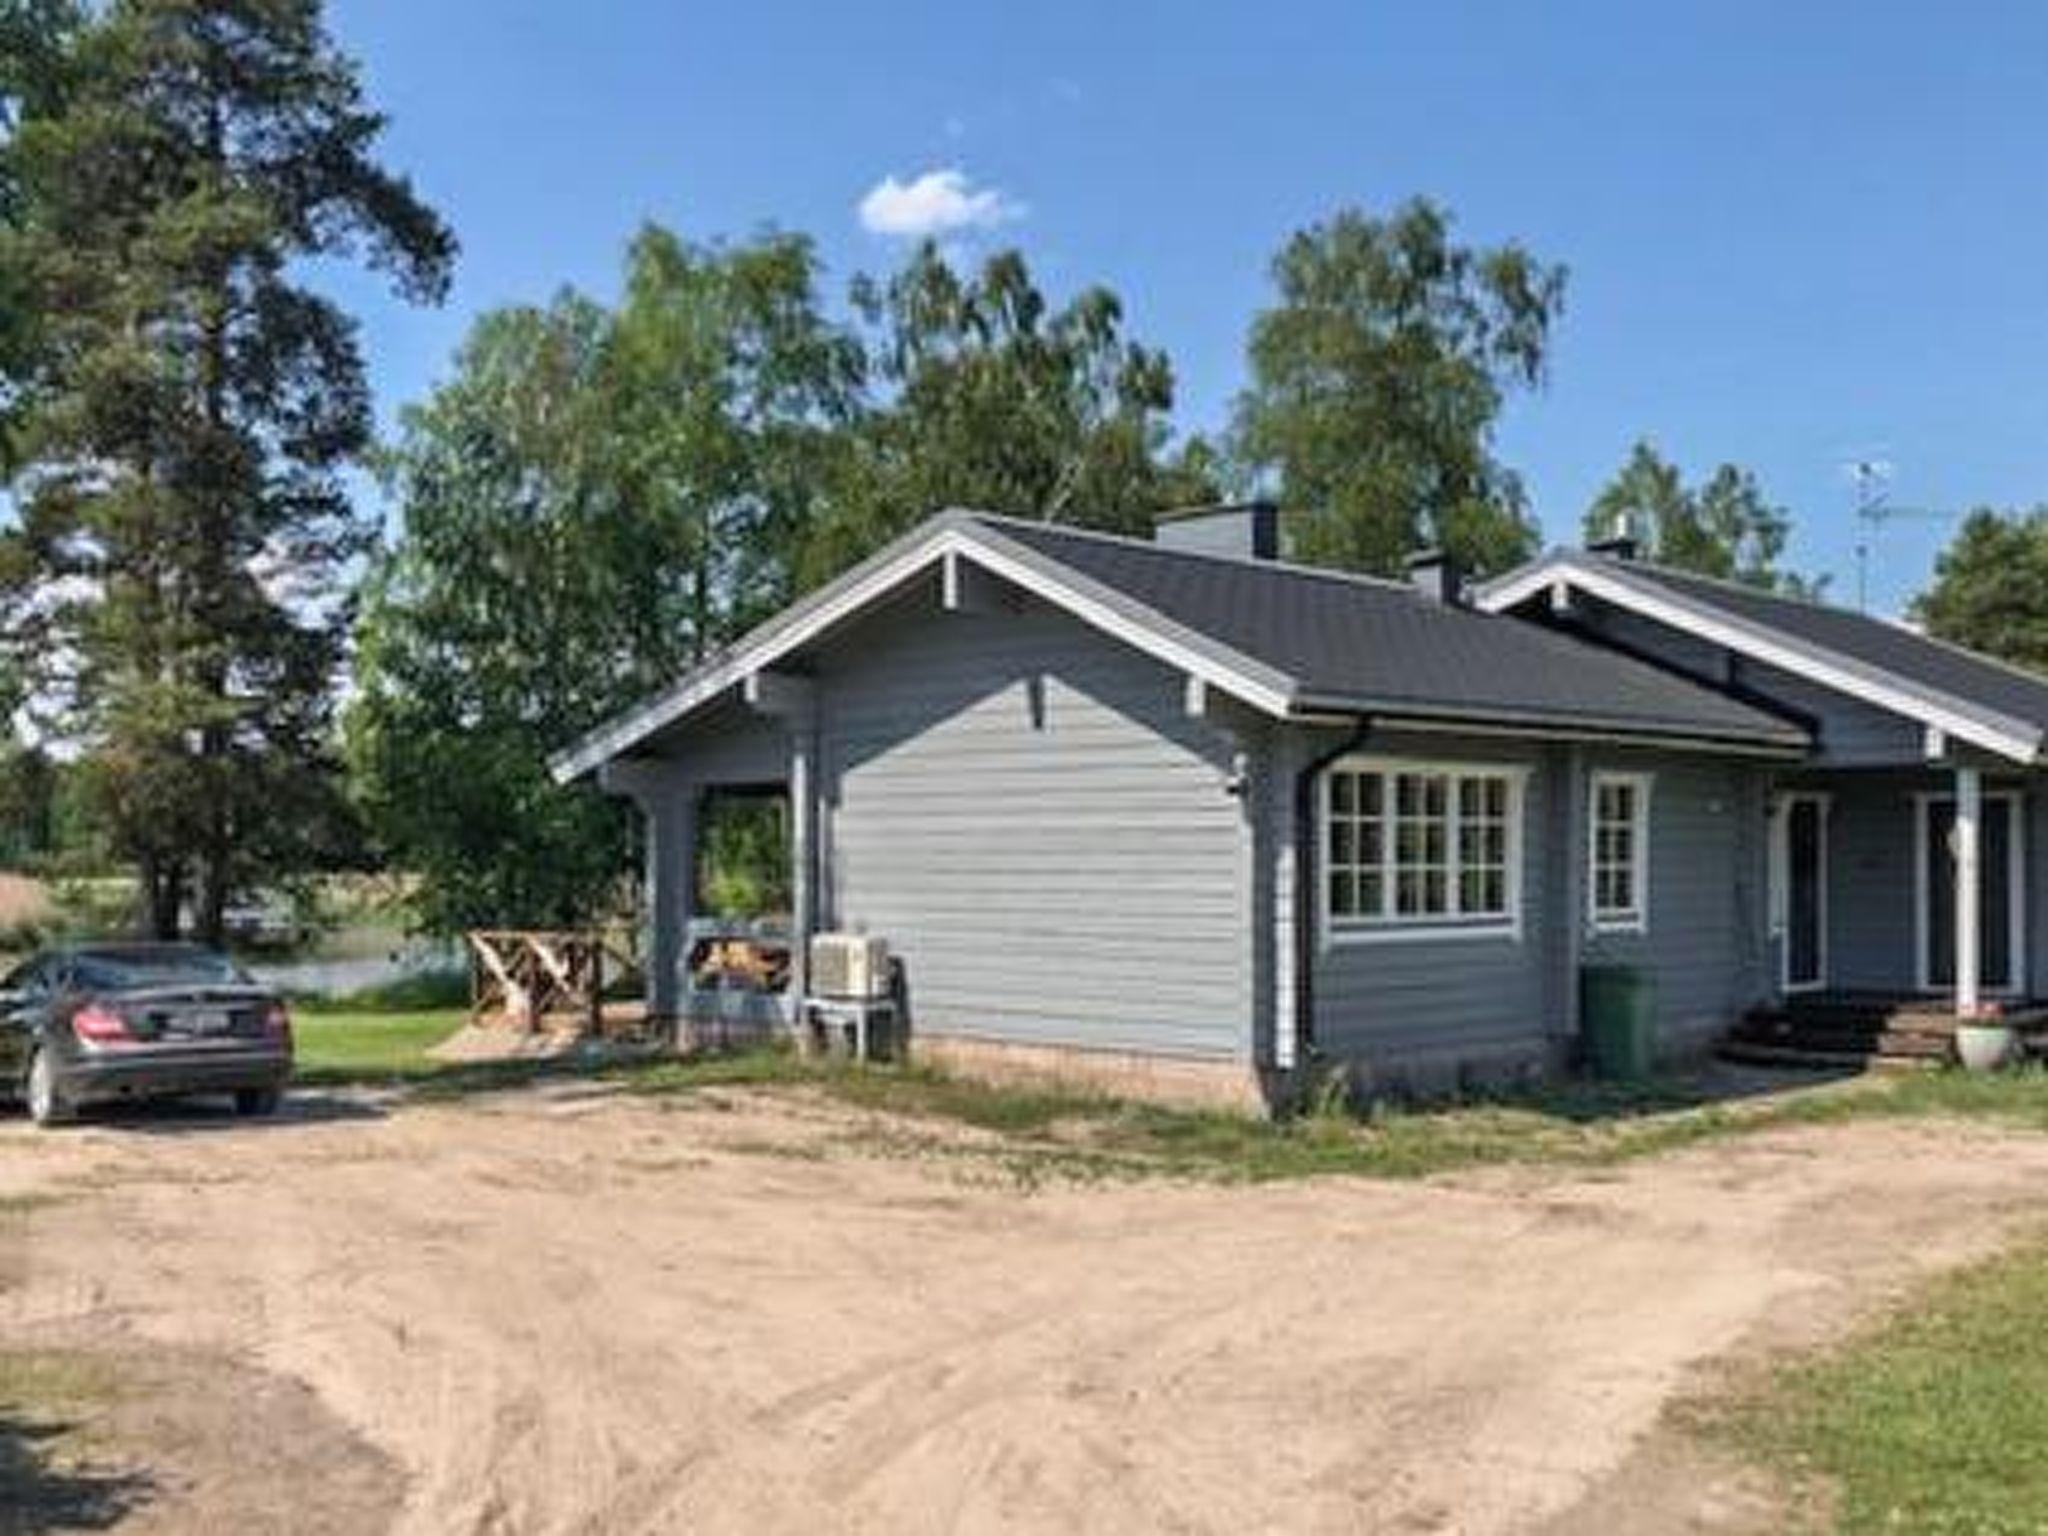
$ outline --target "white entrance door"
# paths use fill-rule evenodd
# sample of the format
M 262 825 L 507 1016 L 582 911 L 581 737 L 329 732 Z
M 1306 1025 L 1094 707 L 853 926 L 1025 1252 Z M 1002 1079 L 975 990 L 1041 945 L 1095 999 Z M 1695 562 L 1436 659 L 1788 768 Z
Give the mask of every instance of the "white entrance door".
M 1779 943 L 1781 988 L 1787 992 L 1814 990 L 1827 984 L 1827 796 L 1816 793 L 1789 793 L 1779 796 L 1773 820 L 1771 909 Z

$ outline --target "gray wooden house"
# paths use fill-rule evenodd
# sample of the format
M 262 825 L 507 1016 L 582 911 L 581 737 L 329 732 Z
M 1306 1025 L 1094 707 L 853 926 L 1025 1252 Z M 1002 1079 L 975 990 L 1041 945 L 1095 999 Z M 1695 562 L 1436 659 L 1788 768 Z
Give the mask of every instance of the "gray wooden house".
M 1972 1011 L 1986 995 L 2024 996 L 2048 939 L 2030 848 L 2048 684 L 1876 620 L 1654 569 L 1619 551 L 1557 554 L 1471 593 L 1443 563 L 1423 559 L 1405 584 L 1285 564 L 1272 509 L 1250 505 L 1170 518 L 1150 543 L 959 511 L 941 514 L 555 759 L 556 776 L 632 797 L 646 814 L 651 1008 L 680 1014 L 702 797 L 720 786 L 773 787 L 789 797 L 797 935 L 832 929 L 883 935 L 903 964 L 915 1049 L 936 1056 L 1106 1073 L 1125 1085 L 1248 1098 L 1322 1059 L 1421 1087 L 1549 1070 L 1569 1057 L 1585 962 L 1633 962 L 1656 975 L 1664 1048 L 1696 1049 L 1753 1008 L 1802 994 L 1926 996 Z

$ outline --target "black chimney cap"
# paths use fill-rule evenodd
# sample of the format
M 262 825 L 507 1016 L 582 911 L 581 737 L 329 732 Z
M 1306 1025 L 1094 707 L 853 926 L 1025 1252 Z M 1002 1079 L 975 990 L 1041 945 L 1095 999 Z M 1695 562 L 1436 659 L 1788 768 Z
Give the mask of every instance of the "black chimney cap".
M 1411 584 L 1427 598 L 1449 605 L 1461 605 L 1465 597 L 1463 569 L 1459 561 L 1442 548 L 1431 548 L 1411 554 L 1404 562 Z

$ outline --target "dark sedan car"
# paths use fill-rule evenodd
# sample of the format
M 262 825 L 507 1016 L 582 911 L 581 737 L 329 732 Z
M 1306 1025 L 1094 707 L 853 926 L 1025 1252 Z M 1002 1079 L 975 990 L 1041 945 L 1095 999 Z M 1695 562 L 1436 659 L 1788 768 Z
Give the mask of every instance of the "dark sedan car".
M 290 1017 L 281 997 L 250 980 L 227 956 L 193 944 L 103 943 L 47 950 L 19 966 L 0 983 L 0 1087 L 18 1085 L 34 1121 L 45 1125 L 68 1118 L 78 1107 L 124 1099 L 204 1093 L 232 1093 L 238 1113 L 260 1116 L 276 1109 L 291 1073 L 293 1047 Z

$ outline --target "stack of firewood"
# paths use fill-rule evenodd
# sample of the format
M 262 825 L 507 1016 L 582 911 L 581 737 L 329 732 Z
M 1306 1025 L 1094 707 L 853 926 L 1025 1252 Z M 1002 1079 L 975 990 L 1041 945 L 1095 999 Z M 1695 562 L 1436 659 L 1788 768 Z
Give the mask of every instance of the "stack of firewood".
M 733 988 L 770 993 L 782 991 L 787 985 L 790 972 L 790 950 L 787 944 L 746 937 L 730 936 L 706 940 L 691 957 L 690 970 L 695 985 L 702 989 Z

